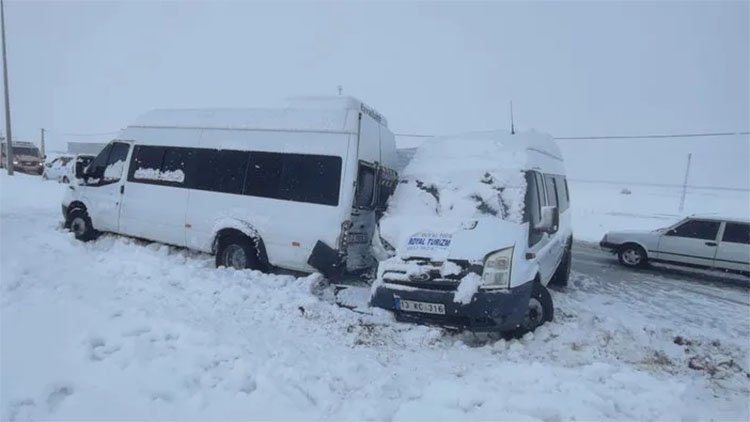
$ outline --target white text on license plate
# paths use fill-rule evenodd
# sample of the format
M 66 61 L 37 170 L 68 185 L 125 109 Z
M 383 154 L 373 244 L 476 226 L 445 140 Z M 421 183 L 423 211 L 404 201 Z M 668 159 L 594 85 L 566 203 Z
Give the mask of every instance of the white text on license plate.
M 402 311 L 413 312 L 417 312 L 433 314 L 445 315 L 445 307 L 443 304 L 423 302 L 413 301 L 407 300 L 397 299 L 397 309 Z

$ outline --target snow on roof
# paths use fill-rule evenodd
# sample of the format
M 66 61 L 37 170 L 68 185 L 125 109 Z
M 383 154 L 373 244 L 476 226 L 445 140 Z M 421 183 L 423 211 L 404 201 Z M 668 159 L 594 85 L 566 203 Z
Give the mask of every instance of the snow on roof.
M 288 130 L 331 132 L 354 132 L 356 128 L 356 119 L 348 118 L 349 111 L 364 112 L 384 124 L 388 123 L 376 111 L 355 98 L 344 96 L 335 97 L 300 97 L 288 99 L 286 108 L 215 108 L 193 109 L 157 109 L 139 116 L 131 126 L 140 127 L 163 127 L 235 129 Z
M 463 220 L 470 218 L 496 218 L 514 223 L 521 223 L 523 219 L 526 184 L 524 170 L 541 166 L 544 172 L 559 173 L 564 172 L 560 151 L 550 136 L 537 132 L 525 132 L 512 135 L 504 131 L 491 131 L 436 138 L 425 141 L 415 152 L 413 157 L 400 174 L 402 179 L 388 204 L 388 209 L 380 223 L 381 233 L 388 242 L 397 242 L 403 232 L 428 218 Z
M 550 135 L 534 131 L 513 133 L 499 131 L 476 132 L 458 135 L 438 137 L 427 140 L 417 149 L 411 161 L 404 170 L 404 174 L 431 172 L 443 173 L 447 171 L 453 173 L 463 171 L 477 171 L 480 167 L 486 171 L 516 169 L 521 170 L 541 167 L 544 171 L 554 173 L 563 173 L 562 155 L 558 147 Z

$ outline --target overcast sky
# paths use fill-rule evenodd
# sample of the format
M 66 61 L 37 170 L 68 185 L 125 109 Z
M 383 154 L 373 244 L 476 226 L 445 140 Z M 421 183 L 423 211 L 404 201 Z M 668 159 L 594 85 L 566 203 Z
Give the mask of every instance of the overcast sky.
M 501 2 L 469 3 L 351 3 L 143 2 L 45 2 L 8 0 L 6 12 L 14 136 L 19 139 L 38 140 L 40 127 L 48 128 L 53 148 L 72 138 L 61 133 L 91 133 L 113 131 L 123 127 L 145 110 L 161 107 L 264 106 L 293 95 L 336 94 L 336 85 L 343 84 L 344 92 L 361 98 L 384 114 L 395 132 L 439 134 L 508 127 L 508 101 L 513 98 L 517 127 L 536 128 L 559 136 L 749 130 L 750 35 L 748 2 L 587 2 L 525 3 Z

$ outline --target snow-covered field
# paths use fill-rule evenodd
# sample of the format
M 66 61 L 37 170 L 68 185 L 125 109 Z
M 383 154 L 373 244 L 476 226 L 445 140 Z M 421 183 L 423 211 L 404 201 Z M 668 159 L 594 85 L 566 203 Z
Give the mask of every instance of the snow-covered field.
M 227 420 L 251 419 L 422 420 L 490 419 L 521 420 L 749 420 L 750 318 L 746 290 L 734 290 L 735 300 L 726 300 L 635 274 L 634 280 L 606 279 L 595 273 L 574 271 L 572 285 L 564 292 L 552 292 L 557 308 L 555 321 L 520 340 L 496 340 L 394 322 L 389 314 L 368 309 L 349 310 L 330 303 L 331 291 L 321 287 L 316 276 L 298 278 L 247 271 L 215 270 L 211 257 L 161 245 L 108 235 L 84 245 L 60 228 L 60 197 L 65 186 L 21 174 L 12 177 L 0 176 L 0 420 L 50 419 Z M 576 212 L 575 230 L 590 233 L 596 210 L 617 209 L 617 204 L 603 202 L 597 193 L 597 202 Z M 586 203 L 585 194 L 573 189 L 573 204 Z
M 750 190 L 713 190 L 688 188 L 685 198 L 684 209 L 680 213 L 680 204 L 682 192 L 680 186 L 651 186 L 643 184 L 584 182 L 570 179 L 571 205 L 575 239 L 598 242 L 608 230 L 637 229 L 650 230 L 668 226 L 691 214 L 714 214 L 733 217 L 737 216 L 746 218 L 750 217 Z M 630 194 L 624 194 L 622 190 L 628 190 Z

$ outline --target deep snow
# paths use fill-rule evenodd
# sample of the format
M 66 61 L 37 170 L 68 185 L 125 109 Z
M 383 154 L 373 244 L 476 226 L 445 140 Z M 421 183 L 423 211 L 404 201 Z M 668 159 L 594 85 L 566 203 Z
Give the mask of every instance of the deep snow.
M 748 420 L 750 322 L 747 304 L 714 300 L 673 286 L 666 286 L 644 279 L 642 284 L 605 280 L 575 272 L 567 292 L 552 292 L 557 307 L 555 321 L 521 340 L 495 341 L 467 333 L 453 334 L 434 328 L 397 323 L 385 312 L 361 308 L 350 310 L 330 303 L 331 292 L 314 276 L 302 278 L 213 268 L 211 257 L 176 248 L 109 235 L 84 245 L 60 228 L 60 204 L 63 185 L 24 175 L 2 176 L 0 186 L 0 419 L 250 419 L 254 418 L 418 420 L 457 419 L 554 420 L 564 419 L 693 420 Z

